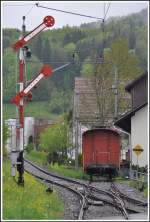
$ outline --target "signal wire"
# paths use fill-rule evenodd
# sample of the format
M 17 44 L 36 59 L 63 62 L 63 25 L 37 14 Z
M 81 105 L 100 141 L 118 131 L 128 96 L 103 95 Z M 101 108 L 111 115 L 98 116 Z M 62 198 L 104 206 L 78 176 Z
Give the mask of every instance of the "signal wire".
M 29 14 L 32 10 L 34 6 L 35 8 L 35 5 L 33 5 L 26 14 L 25 16 L 29 15 Z
M 16 7 L 15 6 L 17 7 L 20 6 L 18 7 L 22 6 L 20 7 L 25 6 L 34 6 L 36 4 L 21 4 L 23 5 L 19 4 L 10 5 L 12 4 L 7 4 L 2 6 L 6 7 L 10 7 L 8 6 L 12 7 Z

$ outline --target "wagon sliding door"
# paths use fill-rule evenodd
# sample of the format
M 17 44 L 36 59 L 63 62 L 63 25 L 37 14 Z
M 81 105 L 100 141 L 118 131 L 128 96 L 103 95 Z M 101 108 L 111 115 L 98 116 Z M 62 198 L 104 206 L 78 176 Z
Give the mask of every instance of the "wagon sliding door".
M 119 137 L 117 133 L 109 130 L 97 130 L 93 135 L 92 139 L 93 157 L 93 162 L 97 164 L 113 164 L 119 166 L 120 147 L 120 141 Z
M 109 142 L 110 144 L 108 133 L 103 131 L 98 131 L 96 132 L 95 133 L 93 139 L 94 156 L 94 162 L 97 164 L 108 164 L 110 161 L 110 153 Z

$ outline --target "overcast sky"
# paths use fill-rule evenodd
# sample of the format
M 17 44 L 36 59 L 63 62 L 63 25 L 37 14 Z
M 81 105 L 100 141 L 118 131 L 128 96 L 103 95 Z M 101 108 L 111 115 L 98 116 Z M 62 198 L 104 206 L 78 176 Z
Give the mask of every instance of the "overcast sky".
M 45 9 L 39 8 L 34 4 L 38 2 L 40 6 L 41 5 L 57 9 L 69 11 L 88 15 L 98 17 L 104 17 L 104 4 L 107 11 L 108 6 L 110 2 L 109 1 L 103 2 L 105 1 L 38 1 L 3 1 L 1 6 L 1 10 L 2 14 L 1 17 L 2 19 L 1 24 L 3 28 L 16 28 L 21 29 L 22 25 L 22 16 L 26 16 L 26 28 L 28 31 L 33 29 L 41 23 L 42 23 L 43 19 L 46 15 L 52 15 L 55 19 L 55 23 L 54 28 L 60 28 L 67 25 L 72 26 L 78 26 L 83 23 L 98 21 L 97 19 L 92 19 L 63 13 Z M 121 16 L 141 11 L 143 9 L 148 7 L 148 1 L 123 1 L 119 2 L 111 1 L 111 3 L 107 14 L 107 18 L 114 16 Z

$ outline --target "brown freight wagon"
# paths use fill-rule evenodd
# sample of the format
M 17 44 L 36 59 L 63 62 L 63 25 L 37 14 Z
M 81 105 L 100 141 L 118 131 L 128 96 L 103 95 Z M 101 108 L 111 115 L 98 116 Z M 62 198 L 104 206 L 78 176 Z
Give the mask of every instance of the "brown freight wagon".
M 82 146 L 83 158 L 83 165 L 84 171 L 92 177 L 92 175 L 99 175 L 103 176 L 104 175 L 108 175 L 110 179 L 112 176 L 116 176 L 119 168 L 120 162 L 120 136 L 116 131 L 109 129 L 103 128 L 99 128 L 101 129 L 94 129 L 87 131 L 83 134 Z

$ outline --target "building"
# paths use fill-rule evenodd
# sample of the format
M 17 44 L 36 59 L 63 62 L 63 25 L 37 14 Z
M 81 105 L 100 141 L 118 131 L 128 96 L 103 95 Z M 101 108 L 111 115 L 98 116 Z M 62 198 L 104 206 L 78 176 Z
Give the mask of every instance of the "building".
M 8 126 L 10 134 L 10 137 L 8 138 L 6 147 L 9 153 L 10 152 L 12 151 L 10 150 L 16 150 L 16 119 L 9 119 L 5 121 Z M 26 147 L 27 146 L 29 142 L 33 142 L 34 134 L 34 117 L 25 117 L 24 122 L 25 127 L 24 128 L 24 147 Z
M 40 119 L 32 117 L 25 117 L 24 122 L 24 149 L 29 143 L 33 143 L 36 149 L 38 149 L 39 145 L 39 143 L 40 133 L 44 131 L 47 127 L 54 124 L 51 120 L 45 119 Z M 6 147 L 9 153 L 12 150 L 16 150 L 16 119 L 9 119 L 5 121 L 8 126 L 10 134 L 10 137 L 8 138 Z
M 40 134 L 43 132 L 44 132 L 45 129 L 55 124 L 54 123 L 52 120 L 46 119 L 37 119 L 36 117 L 34 124 L 34 144 L 36 149 L 39 149 L 40 138 Z
M 11 151 L 11 150 L 15 150 L 16 148 L 16 119 L 7 119 L 9 120 L 5 120 L 5 122 L 8 126 L 9 132 L 9 138 L 7 139 L 6 148 L 9 154 Z
M 29 143 L 33 143 L 34 137 L 34 130 L 35 118 L 33 117 L 25 117 L 25 121 L 24 136 L 24 146 L 26 147 Z
M 148 163 L 148 82 L 147 78 L 148 78 L 147 71 L 136 79 L 127 85 L 125 88 L 126 91 L 131 94 L 132 102 L 132 109 L 128 112 L 120 117 L 115 123 L 115 125 L 121 128 L 126 132 L 131 134 L 131 146 L 132 150 L 131 152 L 132 164 L 136 165 L 138 160 L 138 163 L 140 167 L 144 167 L 149 164 Z M 138 144 L 143 150 L 139 156 L 138 155 L 138 159 L 136 154 L 133 150 Z
M 73 126 L 72 145 L 73 143 L 72 155 L 76 160 L 79 153 L 82 153 L 82 134 L 86 131 L 94 128 L 105 127 L 111 127 L 113 126 L 115 107 L 114 103 L 115 99 L 115 93 L 114 86 L 111 86 L 113 82 L 108 79 L 102 81 L 94 76 L 90 77 L 76 77 L 75 80 L 74 94 L 73 115 Z M 129 104 L 130 96 L 125 94 L 119 96 L 119 100 L 124 99 L 124 104 Z M 118 113 L 124 110 L 118 106 Z

